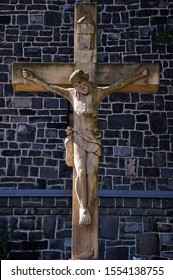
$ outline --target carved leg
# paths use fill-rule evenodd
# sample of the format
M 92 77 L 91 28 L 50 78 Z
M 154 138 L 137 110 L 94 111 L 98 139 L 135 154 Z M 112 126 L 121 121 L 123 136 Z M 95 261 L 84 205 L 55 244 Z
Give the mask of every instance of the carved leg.
M 88 207 L 88 201 L 86 175 L 86 152 L 80 148 L 80 147 L 75 144 L 74 145 L 74 163 L 76 171 L 75 189 L 80 207 L 79 210 L 79 224 L 82 225 L 87 225 L 91 224 L 91 218 Z
M 97 155 L 90 153 L 88 153 L 87 160 L 87 177 L 88 195 L 88 206 L 91 216 L 93 212 L 93 208 L 94 206 L 95 200 L 98 194 L 98 174 L 99 162 L 99 158 Z

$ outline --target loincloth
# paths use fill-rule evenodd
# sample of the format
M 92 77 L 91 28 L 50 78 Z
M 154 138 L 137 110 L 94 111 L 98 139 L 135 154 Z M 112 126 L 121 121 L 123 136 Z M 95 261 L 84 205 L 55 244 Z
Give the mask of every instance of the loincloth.
M 101 135 L 99 131 L 98 130 L 94 131 L 88 130 L 77 130 L 70 127 L 67 127 L 66 132 L 67 132 L 67 136 L 65 140 L 66 154 L 66 164 L 69 166 L 73 166 L 74 158 L 74 143 L 80 147 L 82 149 L 87 152 L 92 153 L 96 155 L 101 156 Z

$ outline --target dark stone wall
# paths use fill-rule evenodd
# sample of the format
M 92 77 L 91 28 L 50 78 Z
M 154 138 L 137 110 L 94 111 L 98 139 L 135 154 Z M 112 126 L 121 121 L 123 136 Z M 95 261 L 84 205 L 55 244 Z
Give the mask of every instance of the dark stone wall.
M 173 200 L 169 199 L 149 198 L 99 198 L 99 259 L 160 259 L 166 260 L 173 259 L 172 241 L 173 239 Z M 71 258 L 71 198 L 35 197 L 11 197 L 9 198 L 0 198 L 0 219 L 1 231 L 9 228 L 11 230 L 10 235 L 10 242 L 8 248 L 9 253 L 8 258 L 13 260 L 18 259 L 67 259 Z
M 145 0 L 98 0 L 98 32 L 98 62 L 113 63 L 149 63 L 160 62 L 160 86 L 157 94 L 116 93 L 111 95 L 101 103 L 99 113 L 99 125 L 103 138 L 103 145 L 99 173 L 99 181 L 101 190 L 164 191 L 173 191 L 173 112 L 173 92 L 172 87 L 173 70 L 173 2 L 169 0 L 159 0 L 155 1 Z M 72 169 L 66 167 L 64 160 L 65 151 L 63 143 L 65 136 L 65 129 L 69 121 L 68 115 L 69 106 L 67 101 L 50 93 L 18 92 L 14 93 L 12 89 L 12 62 L 73 62 L 73 48 L 74 0 L 1 0 L 0 7 L 0 191 L 6 189 L 31 189 L 31 193 L 36 189 L 72 189 Z M 172 248 L 172 199 L 118 198 L 100 198 L 100 227 L 99 231 L 100 243 L 100 258 L 111 259 L 123 259 L 143 257 L 173 259 Z M 71 246 L 71 198 L 12 197 L 8 198 L 2 197 L 0 201 L 0 224 L 3 230 L 8 227 L 12 230 L 10 259 L 30 258 L 35 259 L 68 259 Z M 151 247 L 147 249 L 143 244 L 147 244 L 149 240 L 153 240 Z

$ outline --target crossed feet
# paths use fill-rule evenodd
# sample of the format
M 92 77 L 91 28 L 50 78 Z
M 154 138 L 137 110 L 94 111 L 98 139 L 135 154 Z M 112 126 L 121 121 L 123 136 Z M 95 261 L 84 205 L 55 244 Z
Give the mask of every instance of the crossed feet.
M 79 224 L 82 225 L 90 225 L 91 223 L 91 216 L 89 212 L 89 210 L 90 209 L 81 207 L 80 209 L 79 207 Z

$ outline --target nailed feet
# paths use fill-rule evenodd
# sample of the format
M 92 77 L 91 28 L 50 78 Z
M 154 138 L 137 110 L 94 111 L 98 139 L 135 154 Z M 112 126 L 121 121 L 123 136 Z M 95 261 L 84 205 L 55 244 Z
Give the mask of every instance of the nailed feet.
M 79 211 L 79 224 L 82 225 L 90 225 L 91 223 L 91 216 L 89 212 L 88 208 L 80 208 Z

